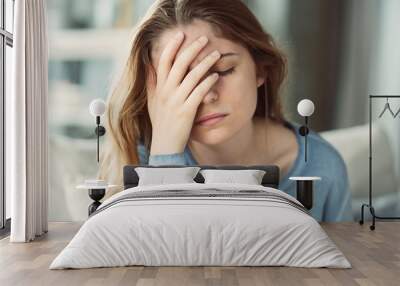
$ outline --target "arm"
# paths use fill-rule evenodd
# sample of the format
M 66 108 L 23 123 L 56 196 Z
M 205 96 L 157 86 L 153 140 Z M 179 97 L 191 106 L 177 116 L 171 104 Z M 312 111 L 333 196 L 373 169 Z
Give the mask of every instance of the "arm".
M 346 166 L 341 157 L 340 156 L 338 164 L 335 164 L 335 171 L 331 173 L 333 174 L 332 182 L 330 185 L 323 216 L 323 221 L 333 222 L 344 221 L 355 221 L 352 214 L 351 199 L 351 193 L 349 187 L 349 183 L 347 171 Z
M 161 165 L 159 166 L 166 165 L 187 165 L 186 162 L 183 151 L 182 153 L 163 154 L 151 155 L 149 157 L 149 154 L 143 144 L 138 144 L 137 148 L 140 162 L 141 165 Z
M 184 153 L 172 153 L 174 154 L 151 155 L 149 158 L 149 165 L 186 165 L 185 156 L 184 158 Z

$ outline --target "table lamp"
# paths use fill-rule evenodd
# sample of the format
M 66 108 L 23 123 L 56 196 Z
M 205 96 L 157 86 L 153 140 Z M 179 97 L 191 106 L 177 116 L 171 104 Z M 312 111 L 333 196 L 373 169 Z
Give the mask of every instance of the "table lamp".
M 100 200 L 104 197 L 106 190 L 105 189 L 113 185 L 108 185 L 106 181 L 97 179 L 88 179 L 82 184 L 77 186 L 78 189 L 87 189 L 90 197 L 94 202 L 88 206 L 88 211 L 89 217 L 101 204 Z M 89 109 L 90 114 L 96 118 L 96 122 L 97 126 L 95 130 L 95 134 L 97 135 L 97 162 L 99 162 L 99 137 L 104 135 L 106 131 L 104 127 L 100 125 L 100 118 L 104 113 L 106 109 L 106 105 L 104 101 L 100 99 L 95 99 L 90 102 Z
M 103 115 L 106 109 L 106 105 L 104 101 L 100 99 L 95 99 L 90 103 L 89 108 L 89 110 L 92 116 L 96 117 L 96 122 L 97 126 L 95 130 L 95 134 L 97 135 L 97 162 L 99 162 L 99 137 L 104 135 L 106 131 L 104 127 L 100 125 L 100 116 Z
M 299 129 L 300 136 L 301 135 L 305 137 L 305 162 L 307 162 L 307 136 L 309 132 L 308 125 L 308 117 L 312 115 L 314 112 L 314 108 L 315 110 L 314 104 L 311 100 L 307 99 L 303 99 L 298 103 L 297 110 L 300 115 L 305 117 L 305 125 L 301 126 Z
M 296 196 L 299 201 L 303 204 L 306 209 L 310 210 L 313 206 L 313 181 L 321 180 L 321 177 L 315 176 L 299 176 L 295 177 L 289 177 L 290 180 L 296 181 L 297 185 L 296 190 Z M 308 99 L 303 99 L 298 103 L 297 110 L 300 115 L 305 117 L 305 124 L 299 128 L 299 134 L 305 137 L 305 162 L 307 162 L 307 136 L 309 132 L 308 123 L 308 117 L 312 115 L 314 112 L 315 107 L 312 101 Z

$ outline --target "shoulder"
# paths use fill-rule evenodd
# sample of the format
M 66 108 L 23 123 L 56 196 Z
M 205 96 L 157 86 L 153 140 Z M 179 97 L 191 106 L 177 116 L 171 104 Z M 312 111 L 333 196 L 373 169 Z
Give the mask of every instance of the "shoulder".
M 317 146 L 316 151 L 320 152 L 324 152 L 328 155 L 333 158 L 342 158 L 340 154 L 336 148 L 329 142 L 325 139 L 318 133 L 312 130 L 311 130 L 309 135 L 310 141 L 311 141 Z
M 323 165 L 327 168 L 333 171 L 340 174 L 345 175 L 346 171 L 346 165 L 343 158 L 337 149 L 333 145 L 323 138 L 317 132 L 311 131 L 309 136 L 310 148 L 313 148 L 312 152 L 314 160 L 320 160 Z

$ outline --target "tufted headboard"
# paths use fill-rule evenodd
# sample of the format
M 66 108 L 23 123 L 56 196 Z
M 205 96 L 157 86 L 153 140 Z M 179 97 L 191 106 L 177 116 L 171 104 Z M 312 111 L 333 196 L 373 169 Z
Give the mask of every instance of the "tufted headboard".
M 222 166 L 200 165 L 193 165 L 201 168 L 202 169 L 221 169 L 230 170 L 251 169 L 255 169 L 267 171 L 262 180 L 262 185 L 268 187 L 279 188 L 279 167 L 275 165 L 254 165 L 250 166 L 232 165 Z M 135 170 L 136 167 L 146 167 L 150 168 L 159 167 L 168 168 L 175 167 L 173 168 L 182 167 L 189 167 L 184 165 L 168 165 L 162 166 L 140 165 L 126 165 L 123 169 L 123 175 L 124 189 L 132 188 L 137 186 L 139 178 Z M 199 183 L 204 183 L 204 179 L 199 171 L 194 180 Z

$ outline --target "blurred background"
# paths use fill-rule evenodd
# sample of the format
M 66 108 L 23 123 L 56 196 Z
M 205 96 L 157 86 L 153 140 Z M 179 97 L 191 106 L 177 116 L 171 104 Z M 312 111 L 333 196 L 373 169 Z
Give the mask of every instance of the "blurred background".
M 244 0 L 289 59 L 289 75 L 282 93 L 287 119 L 302 123 L 302 119 L 297 114 L 297 103 L 305 97 L 314 101 L 316 108 L 309 125 L 335 146 L 343 156 L 347 165 L 353 199 L 353 211 L 355 219 L 359 218 L 361 202 L 368 202 L 368 138 L 369 94 L 385 95 L 390 94 L 400 94 L 400 44 L 398 16 L 400 12 L 400 1 L 396 0 L 339 0 L 331 1 L 309 0 Z M 49 79 L 50 169 L 49 219 L 55 221 L 85 220 L 87 216 L 87 207 L 91 202 L 86 191 L 78 190 L 74 187 L 89 178 L 95 178 L 97 170 L 96 152 L 95 119 L 89 114 L 88 105 L 93 98 L 106 98 L 115 73 L 128 46 L 132 29 L 153 1 L 147 0 L 47 0 L 50 47 Z M 387 99 L 373 99 L 373 180 L 374 204 L 379 215 L 400 215 L 399 176 L 400 114 L 395 118 L 388 112 L 378 119 Z M 400 108 L 400 99 L 388 100 L 395 114 Z

